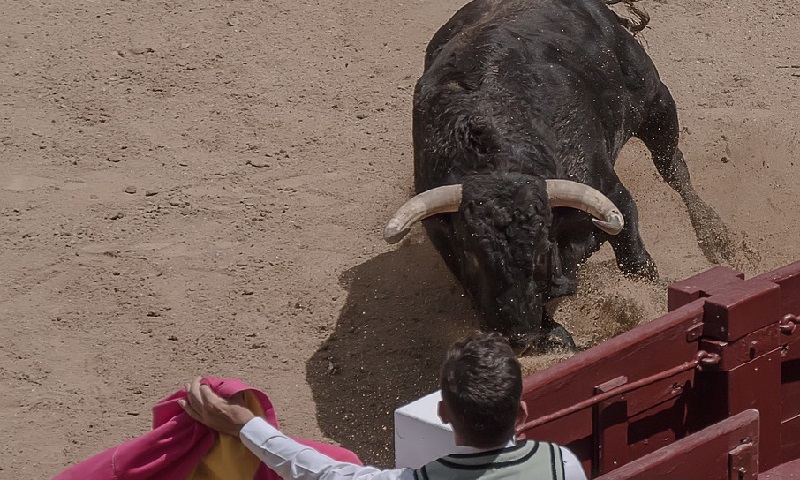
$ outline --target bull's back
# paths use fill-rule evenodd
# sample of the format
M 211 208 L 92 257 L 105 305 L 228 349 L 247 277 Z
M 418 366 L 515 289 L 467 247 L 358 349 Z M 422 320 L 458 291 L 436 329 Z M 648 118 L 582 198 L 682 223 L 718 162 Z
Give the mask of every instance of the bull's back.
M 616 17 L 601 0 L 475 0 L 462 8 L 437 32 L 427 48 L 425 72 L 418 82 L 415 98 L 414 122 L 416 183 L 418 188 L 428 188 L 446 181 L 454 172 L 452 165 L 463 168 L 463 160 L 458 147 L 450 148 L 451 156 L 443 146 L 458 141 L 448 130 L 453 130 L 446 119 L 451 112 L 463 112 L 465 107 L 474 114 L 502 116 L 506 131 L 495 131 L 497 138 L 510 139 L 520 132 L 531 133 L 523 142 L 538 141 L 550 144 L 529 149 L 554 153 L 555 163 L 548 168 L 534 167 L 542 174 L 582 180 L 595 176 L 591 169 L 613 168 L 615 156 L 641 121 L 647 104 L 657 90 L 660 82 L 652 62 L 639 44 L 618 22 Z M 558 159 L 591 158 L 590 162 L 558 161 Z
M 437 59 L 442 50 L 451 52 L 474 42 L 483 34 L 485 29 L 501 26 L 514 29 L 524 34 L 537 34 L 542 37 L 565 35 L 574 36 L 577 43 L 586 43 L 585 47 L 592 48 L 591 44 L 581 41 L 579 37 L 584 37 L 588 41 L 604 40 L 609 43 L 614 42 L 614 33 L 619 26 L 613 14 L 600 0 L 473 0 L 460 9 L 448 22 L 437 31 L 426 49 L 425 69 L 427 70 Z M 598 35 L 598 31 L 606 32 Z

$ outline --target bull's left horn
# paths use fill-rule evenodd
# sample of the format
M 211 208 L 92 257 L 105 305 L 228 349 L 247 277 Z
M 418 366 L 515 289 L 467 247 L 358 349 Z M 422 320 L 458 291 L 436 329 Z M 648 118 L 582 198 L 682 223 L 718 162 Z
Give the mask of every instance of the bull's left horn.
M 598 228 L 611 235 L 617 235 L 624 228 L 624 220 L 622 214 L 612 201 L 599 191 L 585 184 L 567 180 L 557 179 L 546 179 L 548 197 L 551 207 L 569 207 L 579 209 L 588 213 L 594 217 L 593 222 Z
M 442 186 L 425 191 L 413 197 L 400 207 L 388 222 L 384 230 L 384 239 L 391 244 L 396 243 L 404 237 L 414 223 L 436 214 L 457 212 L 462 199 L 462 184 L 455 184 Z

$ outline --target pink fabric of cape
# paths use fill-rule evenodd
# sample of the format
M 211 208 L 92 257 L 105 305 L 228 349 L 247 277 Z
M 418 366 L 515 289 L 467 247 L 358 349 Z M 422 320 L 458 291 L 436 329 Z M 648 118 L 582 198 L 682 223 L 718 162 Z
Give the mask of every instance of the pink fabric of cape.
M 189 417 L 178 404 L 177 399 L 186 398 L 186 393 L 181 389 L 158 403 L 153 409 L 153 431 L 128 441 L 94 456 L 61 472 L 52 480 L 135 480 L 184 479 L 213 447 L 217 433 Z M 252 390 L 262 407 L 265 419 L 275 427 L 279 428 L 274 408 L 265 394 L 235 379 L 204 378 L 201 382 L 211 387 L 220 396 L 227 397 L 245 390 Z M 362 465 L 357 456 L 347 449 L 302 439 L 294 439 L 300 443 L 310 446 L 334 459 Z M 280 480 L 279 476 L 262 463 L 253 480 Z

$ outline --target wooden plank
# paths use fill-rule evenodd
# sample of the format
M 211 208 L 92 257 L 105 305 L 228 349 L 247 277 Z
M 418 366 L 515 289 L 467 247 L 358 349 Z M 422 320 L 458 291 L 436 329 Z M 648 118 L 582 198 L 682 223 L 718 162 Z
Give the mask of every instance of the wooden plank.
M 748 409 L 759 409 L 760 415 L 762 449 L 759 454 L 760 461 L 768 468 L 781 463 L 781 404 L 779 400 L 781 393 L 780 377 L 781 373 L 780 360 L 780 348 L 729 371 L 704 371 L 696 377 L 697 390 L 695 403 L 690 406 L 688 424 L 691 430 L 695 431 L 712 422 L 717 422 L 728 416 L 733 415 Z
M 800 459 L 784 463 L 767 471 L 760 473 L 757 480 L 800 480 Z
M 630 461 L 628 443 L 628 407 L 624 396 L 617 396 L 596 404 L 593 408 L 594 448 L 593 475 L 598 475 L 612 470 Z M 618 377 L 595 388 L 595 394 L 607 393 L 627 383 L 627 379 L 623 377 Z
M 617 415 L 612 422 L 588 408 L 522 432 L 522 436 L 552 441 L 569 446 L 582 459 L 586 471 L 607 471 L 629 460 L 638 458 L 693 431 L 703 430 L 711 424 L 748 409 L 761 409 L 761 465 L 766 468 L 777 465 L 789 455 L 800 455 L 800 426 L 796 417 L 800 412 L 800 344 L 800 326 L 793 335 L 777 334 L 776 323 L 790 306 L 800 306 L 800 261 L 793 265 L 745 282 L 737 271 L 719 269 L 706 277 L 707 285 L 681 285 L 674 290 L 690 296 L 697 294 L 698 299 L 671 311 L 666 315 L 577 355 L 562 363 L 523 379 L 523 398 L 529 405 L 528 422 L 592 397 L 594 387 L 622 375 L 632 382 L 667 370 L 693 358 L 698 348 L 698 331 L 703 330 L 702 346 L 721 355 L 721 363 L 702 372 L 686 371 L 672 379 L 663 380 L 609 400 L 594 409 L 607 412 L 622 402 L 628 420 Z M 730 457 L 736 465 L 747 463 L 749 456 L 740 452 Z M 608 445 L 613 445 L 619 453 L 609 454 Z M 627 451 L 622 451 L 623 443 L 628 443 Z
M 776 325 L 772 324 L 759 329 L 736 340 L 730 342 L 713 340 L 701 340 L 699 348 L 710 353 L 719 354 L 721 358 L 716 368 L 720 370 L 730 370 L 740 365 L 781 347 L 782 335 Z
M 782 415 L 783 419 L 791 418 L 800 415 L 800 326 L 799 324 L 791 335 L 781 334 L 782 345 L 781 354 L 781 382 L 782 384 L 781 391 Z
M 728 414 L 733 415 L 748 409 L 757 409 L 760 414 L 760 442 L 759 460 L 763 468 L 771 468 L 781 463 L 781 406 L 779 400 L 781 393 L 780 377 L 781 373 L 780 348 L 728 372 L 728 386 L 727 390 L 728 400 Z
M 759 470 L 758 457 L 758 448 L 750 443 L 744 443 L 729 451 L 728 458 L 728 480 L 757 480 Z
M 518 434 L 518 438 L 524 438 L 554 442 L 564 445 L 574 442 L 579 442 L 587 438 L 591 439 L 592 433 L 592 412 L 591 408 L 586 408 L 569 415 L 561 417 L 557 420 L 523 431 Z M 574 402 L 566 403 L 562 406 L 568 406 Z M 591 447 L 587 452 L 591 458 Z M 536 418 L 538 415 L 531 417 L 529 412 L 529 418 Z
M 710 296 L 723 291 L 728 285 L 741 282 L 744 278 L 744 274 L 725 266 L 716 266 L 706 271 L 679 282 L 672 283 L 668 288 L 668 310 L 672 311 L 700 298 Z
M 672 443 L 677 440 L 683 438 L 689 433 L 687 425 L 687 401 L 685 397 L 678 397 L 670 401 L 661 403 L 630 418 L 628 422 L 629 430 L 629 457 L 633 459 L 642 457 Z
M 783 462 L 800 458 L 800 415 L 783 421 L 781 425 L 781 438 L 782 442 L 781 449 L 781 457 Z
M 687 413 L 687 426 L 690 432 L 696 432 L 721 421 L 729 416 L 728 403 L 728 376 L 727 372 L 710 369 L 696 373 L 694 394 Z
M 761 274 L 753 279 L 762 279 L 779 283 L 781 283 L 789 279 L 800 277 L 800 261 L 796 261 L 796 262 L 789 264 L 769 272 Z
M 673 376 L 638 389 L 628 393 L 625 397 L 628 404 L 628 413 L 631 418 L 654 407 L 666 402 L 673 402 L 677 401 L 679 397 L 684 397 L 682 401 L 686 401 L 686 397 L 692 395 L 692 388 L 697 370 L 694 369 L 679 373 Z
M 752 280 L 729 286 L 724 292 L 706 298 L 703 335 L 715 340 L 728 341 L 733 341 L 768 325 L 777 323 L 782 316 L 781 311 L 781 288 L 774 283 L 761 280 Z
M 781 286 L 782 293 L 781 310 L 783 314 L 791 313 L 794 314 L 800 314 L 800 261 L 794 263 L 767 273 L 757 276 L 752 280 L 764 280 L 773 282 Z
M 588 350 L 580 353 L 561 363 L 523 379 L 523 399 L 528 403 L 529 421 L 555 412 L 593 396 L 595 387 L 619 376 L 625 376 L 634 381 L 669 369 L 694 358 L 697 348 L 696 342 L 687 342 L 686 331 L 700 323 L 703 313 L 703 300 L 698 300 Z M 586 408 L 583 414 L 570 415 L 570 419 L 560 420 L 555 428 L 547 425 L 539 426 L 523 433 L 526 437 L 535 438 L 566 444 L 592 435 L 591 408 Z
M 729 452 L 744 444 L 750 443 L 754 446 L 752 454 L 757 455 L 759 440 L 759 414 L 757 410 L 747 410 L 671 444 L 602 476 L 595 480 L 623 480 L 632 479 L 665 480 L 701 478 L 711 480 L 729 480 Z M 746 472 L 745 478 L 755 478 L 756 472 Z
M 783 357 L 781 364 L 781 413 L 783 419 L 792 418 L 800 414 L 800 345 L 795 345 L 793 352 L 795 358 L 789 358 Z

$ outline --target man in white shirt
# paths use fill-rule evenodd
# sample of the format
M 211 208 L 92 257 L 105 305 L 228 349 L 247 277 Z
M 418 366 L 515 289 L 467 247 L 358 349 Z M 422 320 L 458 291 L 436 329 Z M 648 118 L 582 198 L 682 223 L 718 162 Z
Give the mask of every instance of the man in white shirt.
M 192 418 L 222 433 L 237 436 L 263 462 L 285 480 L 568 480 L 587 480 L 578 458 L 567 449 L 550 443 L 515 439 L 515 427 L 527 417 L 527 406 L 521 399 L 522 381 L 520 364 L 505 339 L 498 334 L 476 332 L 452 345 L 446 355 L 441 374 L 442 400 L 439 405 L 439 414 L 443 421 L 452 425 L 458 451 L 418 468 L 381 469 L 338 461 L 294 441 L 250 411 L 240 398 L 223 399 L 197 379 L 187 387 L 187 401 L 180 400 L 181 405 Z

